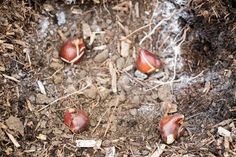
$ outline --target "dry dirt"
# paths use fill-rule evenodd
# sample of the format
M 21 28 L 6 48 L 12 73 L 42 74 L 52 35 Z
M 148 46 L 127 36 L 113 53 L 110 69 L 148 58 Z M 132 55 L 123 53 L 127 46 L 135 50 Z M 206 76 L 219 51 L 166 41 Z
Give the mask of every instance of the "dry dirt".
M 158 124 L 160 119 L 166 111 L 185 114 L 185 134 L 172 144 L 165 147 L 160 156 L 183 156 L 187 157 L 210 156 L 221 156 L 230 157 L 236 156 L 236 130 L 235 126 L 236 114 L 236 90 L 235 86 L 236 70 L 236 2 L 232 0 L 211 0 L 207 1 L 201 0 L 164 0 L 159 2 L 152 0 L 102 2 L 98 4 L 88 1 L 82 4 L 79 0 L 74 4 L 66 4 L 60 1 L 25 1 L 8 0 L 0 2 L 0 115 L 0 156 L 71 156 L 114 157 L 107 150 L 115 150 L 115 156 L 122 157 L 141 157 L 150 156 L 163 145 L 158 128 Z M 64 38 L 84 37 L 86 42 L 86 53 L 82 60 L 76 65 L 70 65 L 63 62 L 57 54 Z M 147 77 L 137 72 L 135 68 L 135 61 L 139 47 L 143 47 L 152 51 L 162 59 L 165 64 L 161 70 Z M 80 108 L 88 112 L 91 122 L 88 130 L 79 134 L 74 134 L 64 125 L 63 120 L 65 112 L 70 107 Z M 75 141 L 79 139 L 102 140 L 100 148 L 84 148 L 76 147 Z M 230 131 L 230 136 L 224 135 L 218 133 L 219 126 Z M 58 20 L 58 16 L 64 13 L 65 19 Z M 123 7 L 118 6 L 123 2 Z

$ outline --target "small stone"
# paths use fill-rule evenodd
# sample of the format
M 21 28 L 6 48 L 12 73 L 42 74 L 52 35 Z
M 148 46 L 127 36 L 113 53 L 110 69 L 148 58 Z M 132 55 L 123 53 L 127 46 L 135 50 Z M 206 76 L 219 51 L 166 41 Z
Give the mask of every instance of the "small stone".
M 137 109 L 130 109 L 130 113 L 132 116 L 136 116 L 137 114 Z
M 138 105 L 140 102 L 140 97 L 136 95 L 137 96 L 133 96 L 131 102 L 133 104 Z
M 81 79 L 86 77 L 87 73 L 85 70 L 80 70 L 82 71 L 78 72 L 78 77 Z
M 158 95 L 159 99 L 160 99 L 165 102 L 173 102 L 174 101 L 174 97 L 172 93 L 171 94 L 171 90 L 169 86 L 161 86 L 158 90 Z
M 108 96 L 110 94 L 110 90 L 106 88 L 101 88 L 99 91 L 99 92 L 101 99 L 101 100 L 105 100 Z
M 106 23 L 109 24 L 113 23 L 112 22 L 112 20 L 110 19 L 106 19 Z
M 11 129 L 17 132 L 19 132 L 23 137 L 24 135 L 24 128 L 23 124 L 19 118 L 12 116 L 11 116 L 5 121 L 7 126 Z
M 3 72 L 6 70 L 4 65 L 0 65 L 0 71 Z
M 222 127 L 218 127 L 218 134 L 224 137 L 231 137 L 231 132 L 226 129 Z
M 57 74 L 53 76 L 53 82 L 56 84 L 61 84 L 63 82 L 63 78 L 62 75 L 58 74 Z
M 125 63 L 125 59 L 121 57 L 116 60 L 116 65 L 118 70 L 122 70 L 124 67 Z
M 76 89 L 73 84 L 72 84 L 68 85 L 68 86 L 65 91 L 67 93 L 71 93 L 76 91 Z
M 97 91 L 96 87 L 92 86 L 91 88 L 85 90 L 84 93 L 85 96 L 92 99 L 95 99 L 97 95 Z
M 143 80 L 148 78 L 148 75 L 147 75 L 143 73 L 138 70 L 136 70 L 134 74 L 136 77 Z
M 57 13 L 56 14 L 57 20 L 57 24 L 60 26 L 64 24 L 65 24 L 66 20 L 66 17 L 64 12 L 62 11 Z
M 126 96 L 124 91 L 122 90 L 119 95 L 119 101 L 122 102 L 126 101 Z
M 49 103 L 53 100 L 52 99 L 47 97 L 46 95 L 39 93 L 36 95 L 36 104 L 42 104 Z
M 62 62 L 61 64 L 59 60 L 55 59 L 54 59 L 50 65 L 50 68 L 54 68 L 52 69 L 57 70 L 63 67 L 63 66 Z M 58 53 L 58 52 L 57 51 L 57 53 Z
M 130 91 L 131 87 L 129 84 L 130 84 L 130 80 L 128 76 L 124 75 L 123 75 L 119 78 L 118 83 L 118 85 L 127 92 L 128 91 Z
M 109 56 L 109 52 L 108 49 L 103 50 L 101 53 L 100 53 L 95 56 L 94 61 L 100 63 L 104 62 Z

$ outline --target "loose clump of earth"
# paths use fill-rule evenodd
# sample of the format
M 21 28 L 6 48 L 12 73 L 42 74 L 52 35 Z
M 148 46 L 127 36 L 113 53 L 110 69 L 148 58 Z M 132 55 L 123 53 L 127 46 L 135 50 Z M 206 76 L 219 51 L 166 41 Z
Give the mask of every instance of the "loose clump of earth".
M 235 86 L 236 62 L 236 2 L 232 0 L 205 1 L 201 0 L 173 0 L 153 1 L 149 0 L 137 1 L 101 1 L 97 0 L 89 1 L 27 1 L 5 0 L 0 5 L 0 113 L 0 156 L 104 156 L 108 157 L 119 156 L 158 156 L 158 151 L 160 156 L 236 156 L 236 130 L 235 126 L 236 106 L 236 90 Z M 185 118 L 183 124 L 185 129 L 183 135 L 170 145 L 164 145 L 159 129 L 159 121 L 165 114 L 182 113 Z M 59 51 L 64 41 L 76 37 L 83 37 L 86 44 L 86 52 L 78 64 L 67 64 L 60 59 Z M 163 67 L 154 73 L 146 75 L 137 70 L 135 64 L 139 48 L 147 49 L 162 59 Z M 70 108 L 76 108 L 89 114 L 90 124 L 86 131 L 74 135 L 64 123 L 65 112 Z M 92 147 L 82 147 L 85 141 Z

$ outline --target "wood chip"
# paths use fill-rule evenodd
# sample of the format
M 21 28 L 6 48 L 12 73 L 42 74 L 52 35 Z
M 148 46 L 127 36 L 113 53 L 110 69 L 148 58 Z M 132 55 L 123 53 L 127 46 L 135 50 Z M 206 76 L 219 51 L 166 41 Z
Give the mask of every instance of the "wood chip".
M 15 147 L 19 148 L 20 146 L 20 145 L 17 141 L 13 136 L 13 135 L 9 133 L 6 131 L 5 132 L 14 145 Z
M 218 134 L 224 137 L 231 137 L 231 132 L 226 129 L 222 127 L 218 127 Z
M 130 65 L 121 70 L 124 72 L 127 72 L 133 69 L 134 69 L 134 65 Z
M 45 95 L 46 95 L 46 91 L 44 86 L 43 83 L 39 80 L 38 79 L 37 83 L 39 87 L 41 93 Z
M 60 30 L 57 31 L 62 40 L 62 41 L 66 41 L 67 39 L 63 32 Z
M 109 62 L 109 70 L 111 75 L 112 81 L 111 80 L 112 87 L 112 91 L 115 93 L 117 93 L 117 78 L 116 71 L 114 67 L 112 62 Z
M 21 40 L 19 40 L 15 39 L 14 42 L 19 45 L 25 47 L 27 46 L 27 43 Z
M 126 40 L 122 40 L 121 43 L 121 56 L 124 57 L 128 57 L 130 53 L 129 51 L 130 49 L 130 45 L 131 41 L 127 39 Z
M 75 141 L 76 143 L 76 147 L 83 148 L 93 148 L 97 149 L 101 147 L 102 141 L 103 140 L 77 140 Z
M 91 36 L 92 34 L 91 29 L 89 25 L 87 23 L 83 22 L 82 25 L 82 30 L 84 39 L 85 39 Z
M 166 147 L 166 145 L 164 144 L 160 144 L 162 145 L 158 146 L 156 150 L 150 157 L 160 157 L 160 156 L 164 151 Z
M 47 140 L 47 136 L 43 134 L 39 134 L 36 138 L 37 138 L 43 141 Z
M 20 81 L 13 77 L 3 74 L 2 74 L 4 77 L 15 82 L 19 83 Z
M 103 50 L 107 48 L 107 45 L 103 45 L 95 47 L 94 46 L 93 50 Z
M 126 13 L 129 9 L 129 2 L 127 1 L 125 1 L 113 7 L 112 9 L 118 11 L 126 11 Z
M 13 50 L 14 49 L 14 45 L 12 44 L 7 43 L 3 43 L 2 46 L 3 47 L 7 49 Z
M 31 111 L 35 110 L 34 109 L 31 103 L 28 99 L 26 99 L 26 103 L 29 110 Z
M 136 18 L 139 18 L 140 17 L 139 12 L 140 12 L 139 9 L 139 2 L 136 2 L 134 6 L 135 10 L 135 14 Z

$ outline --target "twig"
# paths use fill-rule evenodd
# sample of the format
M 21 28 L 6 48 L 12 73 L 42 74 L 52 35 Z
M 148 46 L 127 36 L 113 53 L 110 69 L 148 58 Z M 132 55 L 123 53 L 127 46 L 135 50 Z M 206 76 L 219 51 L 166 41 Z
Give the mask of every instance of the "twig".
M 18 83 L 21 82 L 19 80 L 13 77 L 3 74 L 2 74 L 4 77 L 10 80 L 14 81 Z
M 64 68 L 64 66 L 55 71 L 52 75 L 48 77 L 43 79 L 43 80 L 47 80 L 51 78 Z
M 121 38 L 120 40 L 126 40 L 126 39 L 139 31 L 148 27 L 151 26 L 151 23 L 148 24 L 143 26 L 135 30 L 126 36 Z
M 85 87 L 79 90 L 66 95 L 59 98 L 51 102 L 47 105 L 38 110 L 38 112 L 39 112 L 43 110 L 53 104 L 59 101 L 67 98 L 74 95 L 78 94 L 82 94 L 82 90 L 83 91 L 88 88 L 91 84 L 87 84 Z
M 6 131 L 5 132 L 14 145 L 14 146 L 18 148 L 19 146 L 20 148 L 20 145 L 14 137 L 14 136 Z

